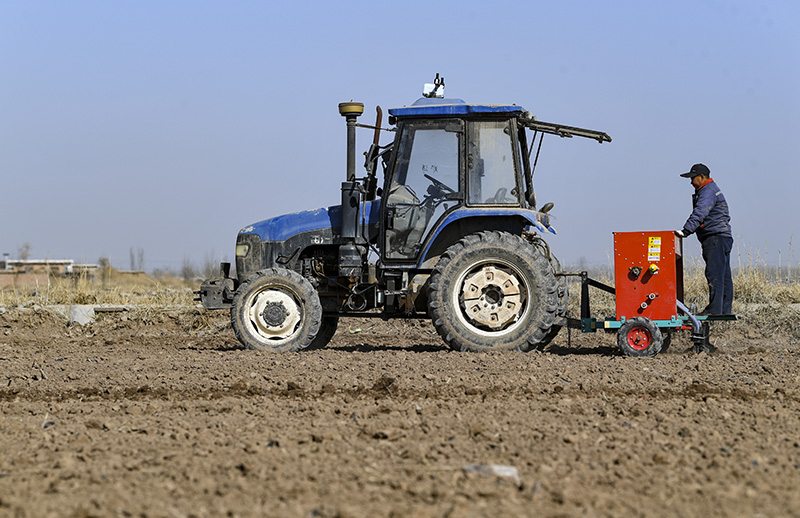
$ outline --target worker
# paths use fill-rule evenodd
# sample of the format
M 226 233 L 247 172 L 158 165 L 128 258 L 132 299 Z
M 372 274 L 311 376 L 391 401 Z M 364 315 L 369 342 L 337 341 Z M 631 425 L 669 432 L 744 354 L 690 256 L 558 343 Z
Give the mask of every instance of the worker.
M 692 197 L 693 211 L 681 229 L 675 233 L 682 238 L 696 233 L 702 248 L 702 255 L 706 265 L 705 274 L 709 289 L 709 304 L 699 315 L 732 314 L 733 284 L 730 263 L 730 255 L 733 242 L 728 204 L 721 190 L 710 176 L 710 170 L 706 165 L 699 163 L 692 166 L 690 171 L 679 176 L 690 179 L 695 191 Z

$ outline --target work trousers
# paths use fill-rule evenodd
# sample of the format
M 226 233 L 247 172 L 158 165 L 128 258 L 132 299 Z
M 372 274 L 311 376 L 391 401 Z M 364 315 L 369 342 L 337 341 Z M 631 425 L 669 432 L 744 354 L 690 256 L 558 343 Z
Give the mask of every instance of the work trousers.
M 706 264 L 705 273 L 709 288 L 709 303 L 703 313 L 708 314 L 732 314 L 733 284 L 730 263 L 730 257 L 733 241 L 732 236 L 718 235 L 712 235 L 707 237 L 701 242 L 703 258 Z

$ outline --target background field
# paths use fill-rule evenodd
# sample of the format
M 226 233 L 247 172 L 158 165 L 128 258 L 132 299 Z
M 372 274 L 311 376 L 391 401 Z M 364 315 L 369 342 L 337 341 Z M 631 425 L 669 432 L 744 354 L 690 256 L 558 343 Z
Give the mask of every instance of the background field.
M 53 277 L 34 286 L 24 286 L 0 291 L 0 307 L 13 309 L 19 307 L 25 308 L 80 304 L 102 304 L 136 306 L 149 312 L 178 307 L 199 307 L 192 293 L 199 288 L 200 277 L 181 278 L 170 275 L 131 275 L 109 267 L 94 279 L 83 277 L 65 279 Z M 745 258 L 746 263 L 734 268 L 734 311 L 742 321 L 735 326 L 749 337 L 783 337 L 800 338 L 800 268 L 769 267 L 757 260 Z M 708 301 L 707 284 L 704 277 L 702 261 L 691 260 L 685 267 L 685 303 L 702 309 Z M 614 297 L 594 288 L 591 292 L 592 314 L 601 318 L 614 315 Z M 570 316 L 579 317 L 580 286 L 574 280 L 570 286 Z M 614 284 L 612 267 L 591 267 L 590 276 L 610 285 Z M 566 267 L 565 271 L 579 271 L 578 267 Z M 727 324 L 718 324 L 724 328 L 731 327 Z
M 110 287 L 52 284 L 31 292 L 4 293 L 0 321 L 0 516 L 135 516 L 140 517 L 273 516 L 371 517 L 376 516 L 800 516 L 800 440 L 800 354 L 797 347 L 797 283 L 756 269 L 736 274 L 738 323 L 716 326 L 711 333 L 720 354 L 686 354 L 690 342 L 683 335 L 655 359 L 638 360 L 619 356 L 613 335 L 561 332 L 547 351 L 524 354 L 471 354 L 448 351 L 427 322 L 344 319 L 330 346 L 320 351 L 282 354 L 242 350 L 233 336 L 225 312 L 207 312 L 191 304 L 190 289 L 158 283 Z M 91 325 L 72 325 L 46 305 L 80 302 L 131 305 L 115 313 L 99 313 Z M 703 303 L 703 281 L 689 274 L 690 299 Z M 613 306 L 598 297 L 594 305 L 599 314 Z

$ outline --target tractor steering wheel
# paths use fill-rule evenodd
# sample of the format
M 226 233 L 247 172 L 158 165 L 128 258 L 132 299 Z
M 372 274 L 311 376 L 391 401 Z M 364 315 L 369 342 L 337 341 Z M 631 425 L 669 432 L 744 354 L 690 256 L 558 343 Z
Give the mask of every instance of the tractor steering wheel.
M 445 194 L 451 194 L 456 192 L 456 191 L 440 181 L 434 178 L 427 174 L 423 174 L 423 176 L 432 182 L 434 186 L 441 190 Z

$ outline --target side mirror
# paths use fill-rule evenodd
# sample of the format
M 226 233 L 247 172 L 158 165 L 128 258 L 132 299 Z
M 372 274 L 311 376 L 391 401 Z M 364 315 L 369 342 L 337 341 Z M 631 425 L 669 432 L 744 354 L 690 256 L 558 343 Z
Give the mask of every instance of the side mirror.
M 548 213 L 554 206 L 555 205 L 551 202 L 546 202 L 548 203 L 544 204 L 540 210 L 540 212 L 544 213 Z

